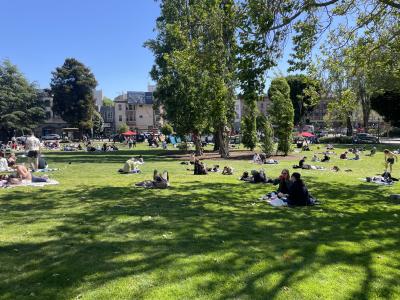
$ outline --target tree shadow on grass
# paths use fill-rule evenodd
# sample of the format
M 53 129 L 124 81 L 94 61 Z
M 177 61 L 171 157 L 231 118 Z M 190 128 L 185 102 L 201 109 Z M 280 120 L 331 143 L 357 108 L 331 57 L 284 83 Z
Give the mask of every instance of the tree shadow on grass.
M 238 298 L 271 299 L 288 293 L 289 297 L 296 295 L 298 285 L 329 268 L 346 265 L 350 270 L 339 272 L 343 276 L 352 276 L 352 268 L 362 270 L 363 274 L 359 276 L 359 287 L 344 294 L 350 298 L 367 299 L 373 294 L 383 298 L 394 297 L 399 276 L 400 257 L 391 255 L 399 249 L 399 235 L 398 218 L 394 216 L 391 203 L 383 196 L 385 190 L 380 187 L 373 189 L 363 184 L 355 185 L 320 183 L 312 189 L 316 196 L 324 200 L 324 205 L 290 209 L 277 209 L 255 200 L 260 194 L 258 186 L 245 184 L 207 183 L 196 181 L 178 185 L 168 190 L 146 190 L 138 188 L 116 187 L 78 188 L 64 191 L 49 190 L 41 201 L 23 202 L 33 193 L 18 191 L 12 202 L 0 202 L 1 220 L 8 214 L 19 215 L 14 221 L 22 226 L 30 223 L 34 215 L 40 223 L 57 219 L 56 225 L 37 236 L 40 241 L 3 243 L 0 247 L 0 256 L 4 270 L 0 276 L 0 293 L 3 299 L 27 298 L 31 292 L 41 299 L 68 299 L 119 279 L 134 277 L 138 281 L 152 274 L 152 287 L 141 288 L 133 297 L 140 298 L 195 278 L 204 278 L 199 286 L 191 286 L 193 296 L 209 295 L 209 298 L 224 299 Z M 377 255 L 388 256 L 391 260 L 384 274 L 376 273 Z M 317 281 L 310 289 L 324 298 L 324 292 Z M 340 277 L 328 279 L 338 286 Z M 214 274 L 218 280 L 206 279 L 208 274 Z M 354 190 L 358 191 L 359 197 L 350 198 Z M 271 275 L 280 274 L 278 279 L 272 280 Z M 377 281 L 381 285 L 373 286 Z

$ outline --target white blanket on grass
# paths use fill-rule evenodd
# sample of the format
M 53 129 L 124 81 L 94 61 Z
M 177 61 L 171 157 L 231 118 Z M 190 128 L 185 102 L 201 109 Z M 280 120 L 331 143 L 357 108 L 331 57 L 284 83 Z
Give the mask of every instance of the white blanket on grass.
M 51 179 L 50 179 L 46 182 L 24 182 L 20 184 L 14 185 L 8 185 L 7 187 L 11 188 L 24 186 L 35 187 L 43 187 L 49 185 L 58 185 L 59 183 L 58 181 Z

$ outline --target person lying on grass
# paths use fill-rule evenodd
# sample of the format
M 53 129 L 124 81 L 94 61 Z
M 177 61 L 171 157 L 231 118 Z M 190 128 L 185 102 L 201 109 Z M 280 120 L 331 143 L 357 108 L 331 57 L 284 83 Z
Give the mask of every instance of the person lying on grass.
M 214 165 L 214 167 L 212 168 L 207 168 L 207 171 L 210 172 L 215 172 L 215 173 L 220 171 L 220 166 L 218 165 Z
M 294 165 L 293 168 L 295 169 L 299 168 L 309 170 L 324 170 L 324 168 L 319 166 L 309 165 L 310 164 L 305 164 L 307 157 L 303 157 L 299 162 L 299 164 L 298 165 Z
M 160 189 L 165 189 L 169 187 L 169 175 L 167 171 L 165 171 L 161 174 L 156 170 L 154 170 L 153 175 L 153 180 L 149 180 L 137 183 L 135 185 L 139 187 L 149 188 Z
M 296 172 L 292 174 L 291 179 L 291 184 L 289 187 L 288 193 L 278 193 L 278 197 L 281 198 L 286 198 L 286 200 L 289 206 L 303 206 L 312 205 L 313 201 L 309 194 L 308 190 L 303 181 L 300 174 Z
M 38 182 L 45 182 L 49 181 L 47 176 L 41 177 L 37 177 L 32 175 L 30 171 L 23 165 L 17 165 L 14 161 L 10 163 L 10 167 L 16 171 L 16 175 L 14 176 L 10 176 L 9 181 L 10 184 L 15 184 L 15 185 L 24 183 L 28 183 L 33 182 L 33 183 Z

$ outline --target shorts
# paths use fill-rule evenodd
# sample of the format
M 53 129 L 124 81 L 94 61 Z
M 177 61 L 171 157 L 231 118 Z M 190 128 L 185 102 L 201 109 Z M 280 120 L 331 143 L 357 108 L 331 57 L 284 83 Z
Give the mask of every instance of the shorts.
M 29 158 L 38 158 L 39 154 L 38 151 L 34 150 L 30 151 L 29 151 L 27 155 Z
M 388 158 L 387 161 L 387 163 L 392 164 L 394 164 L 394 158 Z

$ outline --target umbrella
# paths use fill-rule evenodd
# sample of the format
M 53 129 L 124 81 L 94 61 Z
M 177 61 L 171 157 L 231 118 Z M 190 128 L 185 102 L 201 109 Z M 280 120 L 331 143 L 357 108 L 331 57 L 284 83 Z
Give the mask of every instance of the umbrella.
M 298 135 L 305 137 L 313 137 L 316 135 L 311 134 L 313 133 L 307 132 L 302 132 Z
M 137 133 L 132 131 L 129 131 L 122 133 L 122 135 L 127 136 L 137 135 L 135 134 Z

